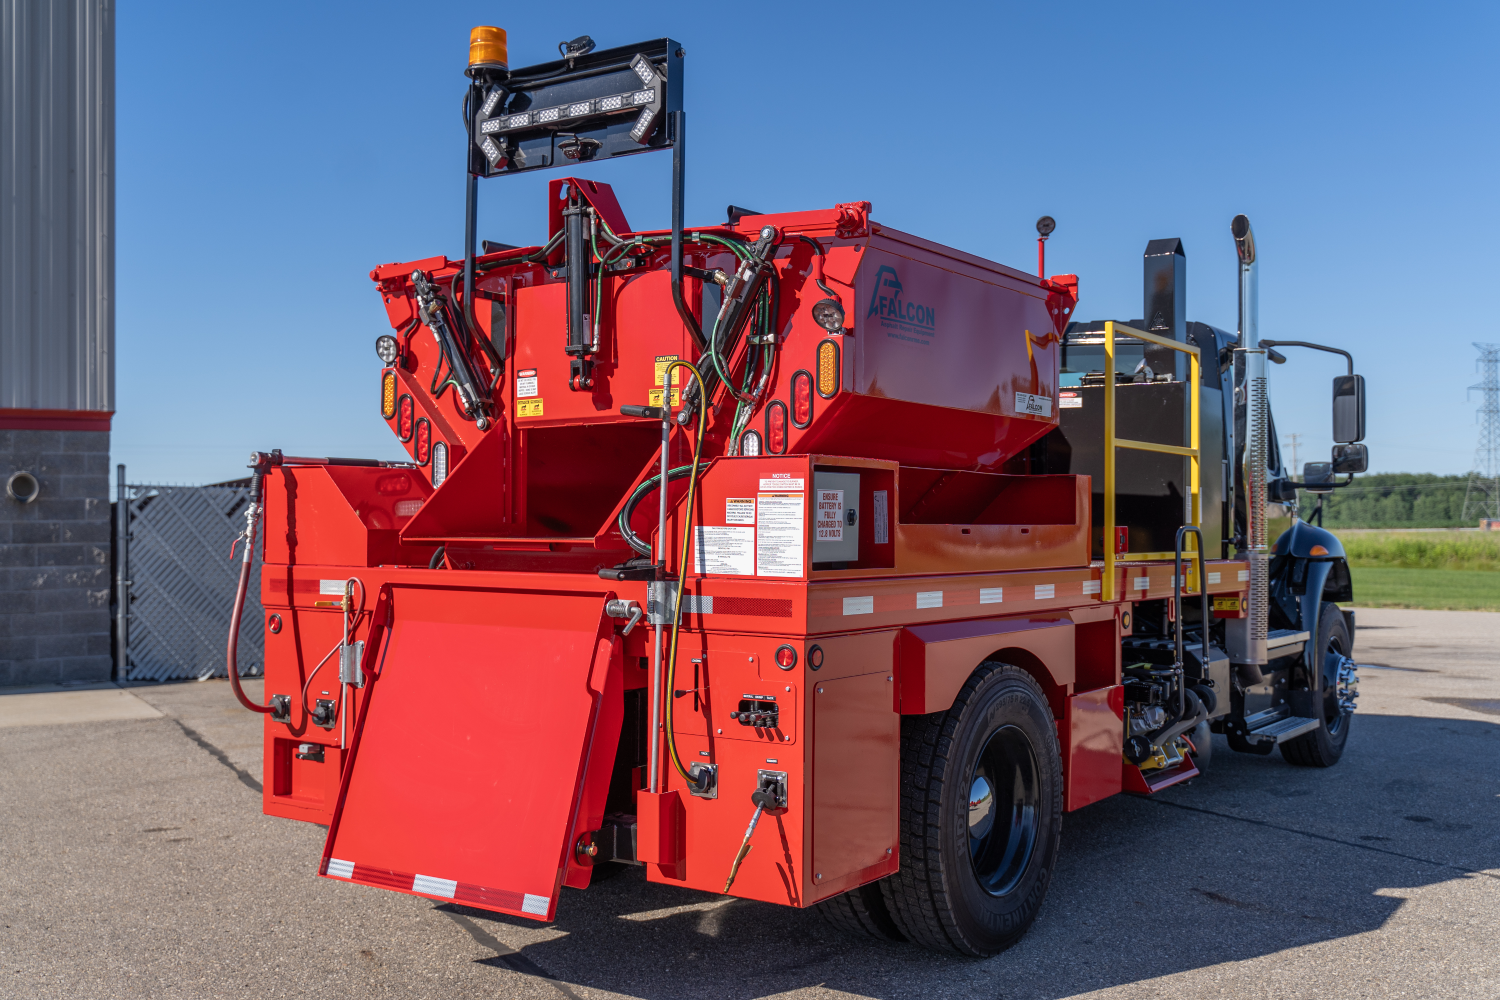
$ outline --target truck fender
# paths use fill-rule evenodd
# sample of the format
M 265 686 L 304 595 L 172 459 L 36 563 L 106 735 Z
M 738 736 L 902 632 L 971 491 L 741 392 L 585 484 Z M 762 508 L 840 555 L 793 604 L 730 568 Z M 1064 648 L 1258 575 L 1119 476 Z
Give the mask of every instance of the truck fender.
M 1041 685 L 1057 718 L 1063 718 L 1068 687 L 1074 682 L 1074 622 L 1063 614 L 1037 614 L 1000 618 L 910 626 L 901 629 L 897 642 L 896 710 L 905 715 L 926 714 L 948 710 L 967 679 L 982 662 L 995 658 L 1030 672 Z

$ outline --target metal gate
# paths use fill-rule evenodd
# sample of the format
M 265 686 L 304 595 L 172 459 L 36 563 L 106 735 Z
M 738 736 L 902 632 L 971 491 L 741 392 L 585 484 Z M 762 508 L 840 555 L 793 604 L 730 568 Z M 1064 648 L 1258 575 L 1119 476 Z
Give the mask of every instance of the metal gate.
M 119 680 L 161 680 L 226 676 L 226 642 L 243 550 L 231 557 L 231 546 L 245 526 L 245 509 L 249 501 L 249 481 L 192 487 L 124 483 L 124 465 L 118 467 L 119 492 L 115 509 L 116 675 Z M 260 676 L 264 669 L 264 618 L 260 597 L 261 558 L 255 552 L 238 647 L 241 676 Z

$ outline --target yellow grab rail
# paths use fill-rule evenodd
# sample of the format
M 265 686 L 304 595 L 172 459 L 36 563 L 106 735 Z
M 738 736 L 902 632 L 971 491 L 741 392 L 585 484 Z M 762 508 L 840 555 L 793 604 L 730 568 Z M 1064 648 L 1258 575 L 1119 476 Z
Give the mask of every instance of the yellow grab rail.
M 1198 347 L 1110 321 L 1104 325 L 1105 370 L 1104 389 L 1104 536 L 1102 545 L 1104 558 L 1101 601 L 1115 601 L 1115 569 L 1117 562 L 1176 557 L 1170 553 L 1115 553 L 1116 517 L 1115 452 L 1119 448 L 1185 456 L 1190 460 L 1189 492 L 1191 499 L 1190 525 L 1201 527 L 1200 445 L 1201 361 Z M 1189 447 L 1184 447 L 1117 438 L 1115 434 L 1115 337 L 1117 333 L 1187 354 L 1190 361 L 1189 397 Z

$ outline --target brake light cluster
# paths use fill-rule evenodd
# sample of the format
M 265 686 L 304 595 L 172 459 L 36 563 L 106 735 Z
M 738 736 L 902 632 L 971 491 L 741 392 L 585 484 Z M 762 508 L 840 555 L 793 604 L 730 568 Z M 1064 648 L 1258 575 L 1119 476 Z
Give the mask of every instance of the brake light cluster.
M 787 447 L 787 409 L 785 404 L 779 400 L 774 400 L 767 407 L 766 416 L 767 428 L 766 443 L 768 453 L 776 455 L 785 454 Z
M 792 421 L 797 428 L 805 428 L 811 423 L 813 402 L 812 400 L 813 390 L 811 374 L 804 370 L 794 373 L 791 383 Z

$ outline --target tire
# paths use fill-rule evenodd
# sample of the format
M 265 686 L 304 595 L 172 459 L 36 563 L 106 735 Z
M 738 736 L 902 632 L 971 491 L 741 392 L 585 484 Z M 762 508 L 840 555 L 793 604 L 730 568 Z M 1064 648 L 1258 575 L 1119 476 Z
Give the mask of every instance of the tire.
M 977 957 L 995 955 L 1020 939 L 1035 919 L 1050 884 L 1058 852 L 1063 800 L 1061 764 L 1054 719 L 1040 685 L 1023 669 L 987 660 L 972 674 L 948 711 L 902 719 L 901 869 L 878 883 L 897 926 L 908 940 L 933 950 Z M 976 811 L 976 801 L 989 801 L 989 810 Z
M 873 882 L 819 903 L 816 908 L 825 921 L 841 932 L 852 937 L 876 939 L 891 942 L 903 942 L 907 940 L 898 927 L 887 906 L 879 882 Z
M 1346 744 L 1352 720 L 1352 712 L 1340 711 L 1336 690 L 1326 689 L 1321 662 L 1316 665 L 1313 680 L 1317 696 L 1315 700 L 1323 709 L 1321 724 L 1317 729 L 1281 744 L 1281 754 L 1286 761 L 1297 766 L 1331 767 L 1340 760 Z M 1336 655 L 1347 656 L 1353 647 L 1345 619 L 1335 604 L 1325 602 L 1320 609 L 1317 641 L 1314 649 L 1322 651 L 1322 656 Z

